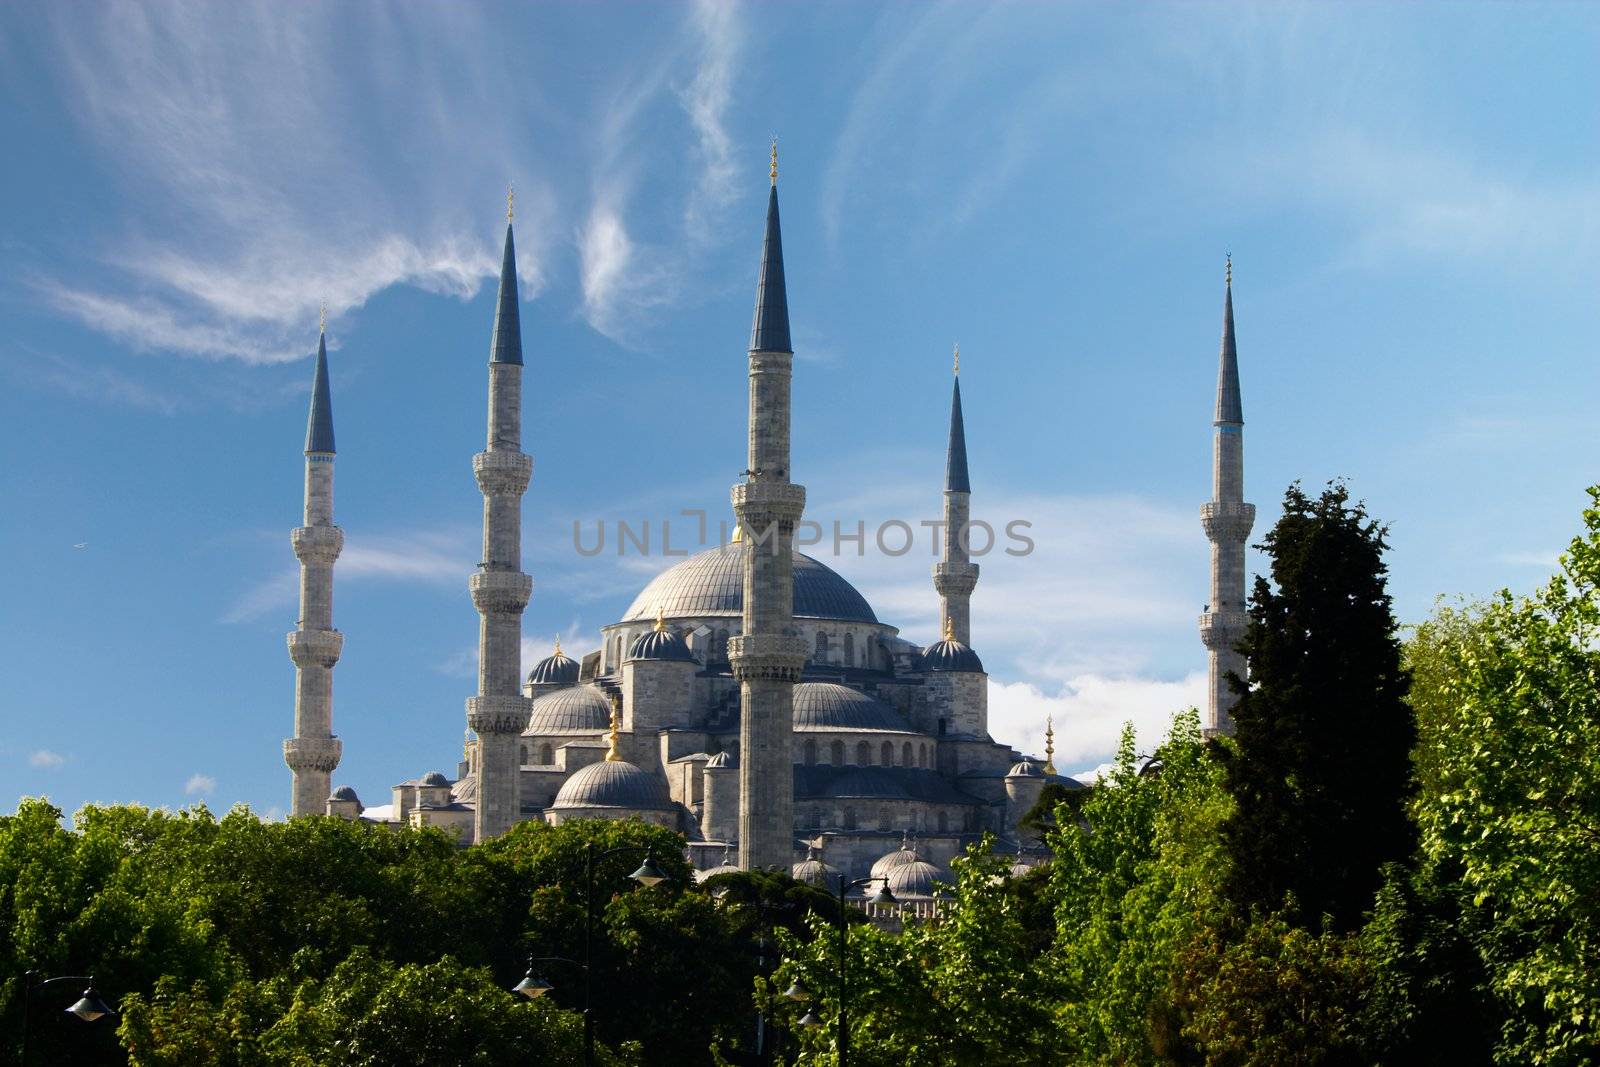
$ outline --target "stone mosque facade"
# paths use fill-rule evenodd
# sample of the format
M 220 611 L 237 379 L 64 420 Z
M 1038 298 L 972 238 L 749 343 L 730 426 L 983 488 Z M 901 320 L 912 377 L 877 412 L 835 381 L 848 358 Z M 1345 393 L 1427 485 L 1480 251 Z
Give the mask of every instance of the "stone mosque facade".
M 1056 773 L 1048 740 L 1043 759 L 1020 752 L 989 734 L 987 674 L 975 647 L 970 604 L 980 573 L 966 551 L 970 493 L 959 378 L 953 383 L 943 497 L 944 543 L 932 576 L 943 637 L 924 648 L 906 640 L 838 572 L 792 547 L 806 492 L 789 477 L 790 347 L 775 150 L 749 355 L 749 449 L 743 479 L 730 490 L 738 527 L 731 541 L 686 558 L 651 579 L 617 621 L 601 628 L 598 646 L 571 657 L 559 647 L 521 678 L 521 622 L 533 581 L 521 568 L 520 502 L 531 481 L 532 461 L 521 449 L 521 340 L 518 287 L 510 210 L 490 354 L 487 440 L 471 464 L 483 497 L 484 560 L 468 582 L 480 619 L 479 689 L 466 700 L 467 744 L 453 776 L 435 772 L 394 785 L 389 804 L 366 808 L 349 786 L 330 789 L 342 746 L 332 729 L 332 674 L 343 639 L 332 623 L 332 575 L 343 537 L 333 520 L 334 436 L 325 339 L 319 342 L 306 447 L 305 523 L 292 537 L 302 574 L 300 621 L 287 640 L 296 671 L 295 735 L 283 744 L 292 776 L 292 812 L 445 828 L 466 845 L 495 836 L 520 820 L 637 819 L 684 833 L 691 861 L 701 871 L 779 867 L 818 884 L 872 874 L 909 902 L 930 899 L 953 857 L 988 831 L 1024 865 L 1038 858 L 1017 827 L 1049 782 L 1076 789 L 1081 784 Z M 1218 391 L 1213 499 L 1201 512 L 1213 548 L 1212 598 L 1200 623 L 1214 678 L 1205 726 L 1227 732 L 1227 671 L 1243 671 L 1234 648 L 1244 606 L 1243 544 L 1254 508 L 1241 502 L 1243 445 L 1229 268 Z

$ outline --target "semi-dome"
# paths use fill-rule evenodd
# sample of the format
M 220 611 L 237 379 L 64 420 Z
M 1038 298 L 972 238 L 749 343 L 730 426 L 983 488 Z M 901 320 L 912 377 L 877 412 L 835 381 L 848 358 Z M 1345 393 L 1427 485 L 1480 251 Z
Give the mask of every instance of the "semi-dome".
M 979 657 L 971 648 L 952 638 L 945 638 L 926 647 L 922 654 L 922 670 L 934 671 L 984 673 L 984 667 Z
M 563 653 L 558 642 L 552 655 L 541 660 L 530 673 L 527 680 L 528 684 L 573 686 L 579 681 L 580 669 L 579 663 Z
M 532 710 L 525 734 L 558 735 L 603 731 L 608 727 L 611 711 L 611 703 L 606 693 L 595 685 L 588 684 L 555 691 L 536 698 L 532 703 Z
M 657 575 L 638 595 L 620 621 L 626 622 L 649 621 L 660 612 L 670 619 L 721 615 L 739 617 L 743 607 L 743 547 L 729 544 L 698 553 Z M 873 623 L 878 621 L 866 599 L 845 579 L 825 565 L 797 551 L 793 553 L 793 613 L 794 617 Z
M 664 783 L 634 764 L 621 760 L 606 759 L 589 765 L 576 772 L 562 785 L 552 804 L 553 809 L 599 807 L 660 810 L 670 808 L 671 801 Z
M 793 701 L 793 729 L 804 731 L 830 731 L 851 730 L 914 733 L 911 727 L 894 707 L 862 692 L 837 683 L 808 682 L 795 685 Z
M 651 660 L 685 662 L 694 662 L 694 658 L 687 644 L 679 634 L 669 629 L 657 628 L 643 634 L 634 641 L 628 653 L 629 660 Z
M 705 767 L 711 769 L 730 769 L 737 766 L 736 762 L 730 752 L 724 751 L 714 755 L 706 762 Z
M 942 883 L 948 881 L 942 871 L 934 865 L 921 859 L 915 859 L 892 868 L 886 873 L 887 887 L 898 898 L 931 898 Z
M 1043 777 L 1042 773 L 1033 763 L 1026 761 L 1020 761 L 1011 767 L 1006 777 Z

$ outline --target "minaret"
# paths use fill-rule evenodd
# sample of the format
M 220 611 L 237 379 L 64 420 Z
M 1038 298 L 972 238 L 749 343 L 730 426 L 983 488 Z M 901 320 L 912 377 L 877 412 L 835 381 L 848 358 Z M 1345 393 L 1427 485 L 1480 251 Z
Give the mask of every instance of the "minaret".
M 521 617 L 531 594 L 532 579 L 521 571 L 521 499 L 531 479 L 532 460 L 521 451 L 521 395 L 523 363 L 521 347 L 518 287 L 512 225 L 512 200 L 508 193 L 507 227 L 490 358 L 487 449 L 473 457 L 473 471 L 484 498 L 483 559 L 468 585 L 480 617 L 479 678 L 478 695 L 466 701 L 467 724 L 478 735 L 477 796 L 474 818 L 474 840 L 480 843 L 509 829 L 520 817 L 518 737 L 528 723 L 531 702 L 521 692 Z
M 941 632 L 953 633 L 955 641 L 970 647 L 970 596 L 978 579 L 979 567 L 970 562 L 968 550 L 969 540 L 967 529 L 970 518 L 970 492 L 959 381 L 959 346 L 954 353 L 953 388 L 944 495 L 943 549 L 941 561 L 933 567 L 934 585 L 941 598 Z
M 343 744 L 331 732 L 332 702 L 332 669 L 342 654 L 342 633 L 332 628 L 332 571 L 343 545 L 343 531 L 333 523 L 333 484 L 335 451 L 323 310 L 305 447 L 304 525 L 291 533 L 292 546 L 301 565 L 299 618 L 297 629 L 286 636 L 289 653 L 296 667 L 295 735 L 283 742 L 284 760 L 292 772 L 291 815 L 325 814 L 330 795 L 331 775 L 340 762 Z
M 1232 306 L 1230 256 L 1226 267 L 1225 302 L 1214 427 L 1213 458 L 1213 499 L 1201 507 L 1202 525 L 1211 544 L 1211 599 L 1199 621 L 1202 640 L 1208 651 L 1209 669 L 1208 705 L 1202 727 L 1207 735 L 1232 734 L 1231 710 L 1236 701 L 1226 678 L 1231 673 L 1246 677 L 1246 659 L 1235 649 L 1246 630 L 1244 557 L 1246 541 L 1254 522 L 1255 506 L 1242 501 L 1243 473 L 1242 408 Z
M 806 643 L 792 631 L 793 532 L 805 506 L 805 488 L 790 481 L 790 392 L 793 358 L 788 320 L 777 191 L 777 148 L 774 140 L 763 253 L 749 353 L 748 464 L 744 481 L 731 489 L 732 504 L 743 532 L 743 612 L 741 633 L 729 641 L 729 660 L 741 688 L 739 863 L 744 870 L 791 864 L 794 850 L 792 724 L 793 691 L 806 658 Z

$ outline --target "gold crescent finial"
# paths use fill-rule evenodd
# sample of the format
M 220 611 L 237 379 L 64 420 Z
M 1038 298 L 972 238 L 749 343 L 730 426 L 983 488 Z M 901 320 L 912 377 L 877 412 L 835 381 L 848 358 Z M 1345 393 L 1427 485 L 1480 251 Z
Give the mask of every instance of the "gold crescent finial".
M 943 634 L 943 639 L 948 642 L 955 641 L 955 636 L 953 625 L 953 621 L 950 617 L 946 617 L 944 621 Z
M 1053 742 L 1053 716 L 1047 716 L 1047 723 L 1045 735 L 1046 739 L 1045 749 L 1046 761 L 1044 769 L 1045 773 L 1053 775 L 1057 773 L 1053 760 L 1054 747 Z
M 664 620 L 664 609 L 659 605 L 654 627 L 655 632 L 664 632 L 666 628 Z
M 953 372 L 957 377 L 959 374 L 959 344 L 957 341 L 954 346 L 953 365 Z
M 325 334 L 326 330 L 327 314 L 327 307 L 325 301 L 321 306 L 319 316 L 319 333 Z
M 610 762 L 621 762 L 619 731 L 619 714 L 614 706 L 610 714 L 608 738 L 609 748 L 604 760 Z
M 554 642 L 554 650 L 553 655 L 558 657 L 562 655 L 562 651 L 560 635 L 556 634 Z
M 1226 255 L 1225 278 L 1225 284 L 1229 287 L 1231 287 L 1231 253 Z
M 509 224 L 512 221 L 514 216 L 514 186 L 508 183 L 507 198 L 507 208 L 506 217 Z
M 778 175 L 778 150 L 777 152 L 778 138 L 774 136 L 771 142 L 770 173 L 771 184 L 775 187 Z

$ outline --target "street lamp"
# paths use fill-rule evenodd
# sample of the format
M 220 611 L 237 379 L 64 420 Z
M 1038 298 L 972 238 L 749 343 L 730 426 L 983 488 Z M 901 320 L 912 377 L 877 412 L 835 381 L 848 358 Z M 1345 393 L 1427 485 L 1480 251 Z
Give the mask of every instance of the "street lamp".
M 28 1056 L 28 1039 L 31 1022 L 31 1003 L 35 993 L 57 984 L 84 982 L 86 986 L 79 999 L 64 1011 L 87 1023 L 91 1023 L 105 1016 L 115 1014 L 114 1010 L 102 999 L 93 985 L 93 976 L 63 976 L 39 981 L 37 972 L 29 970 L 25 975 L 20 1065 L 26 1067 Z
M 846 875 L 840 875 L 837 895 L 839 935 L 838 964 L 838 995 L 839 999 L 837 1036 L 838 1064 L 842 1067 L 847 1063 L 848 1045 L 847 1002 L 848 996 L 846 895 L 852 890 L 865 888 L 876 882 L 884 883 L 867 903 L 890 906 L 898 902 L 889 888 L 886 876 L 874 876 L 850 881 Z M 786 999 L 799 1003 L 808 1001 L 811 995 L 798 978 L 784 994 Z M 811 1008 L 796 1024 L 804 1028 L 820 1027 L 823 1021 Z
M 584 973 L 583 1015 L 584 1019 L 585 1067 L 594 1067 L 594 1035 L 592 1010 L 593 930 L 595 917 L 594 896 L 594 866 L 596 861 L 627 852 L 645 852 L 645 857 L 640 867 L 628 876 L 648 888 L 667 880 L 667 876 L 655 866 L 652 848 L 645 846 L 623 846 L 597 853 L 592 842 L 585 842 L 584 881 L 585 929 L 584 936 L 584 954 L 581 962 L 559 957 L 530 957 L 528 969 L 523 979 L 511 990 L 529 999 L 536 999 L 551 991 L 555 987 L 534 971 L 534 964 L 544 962 L 561 962 L 579 967 Z

